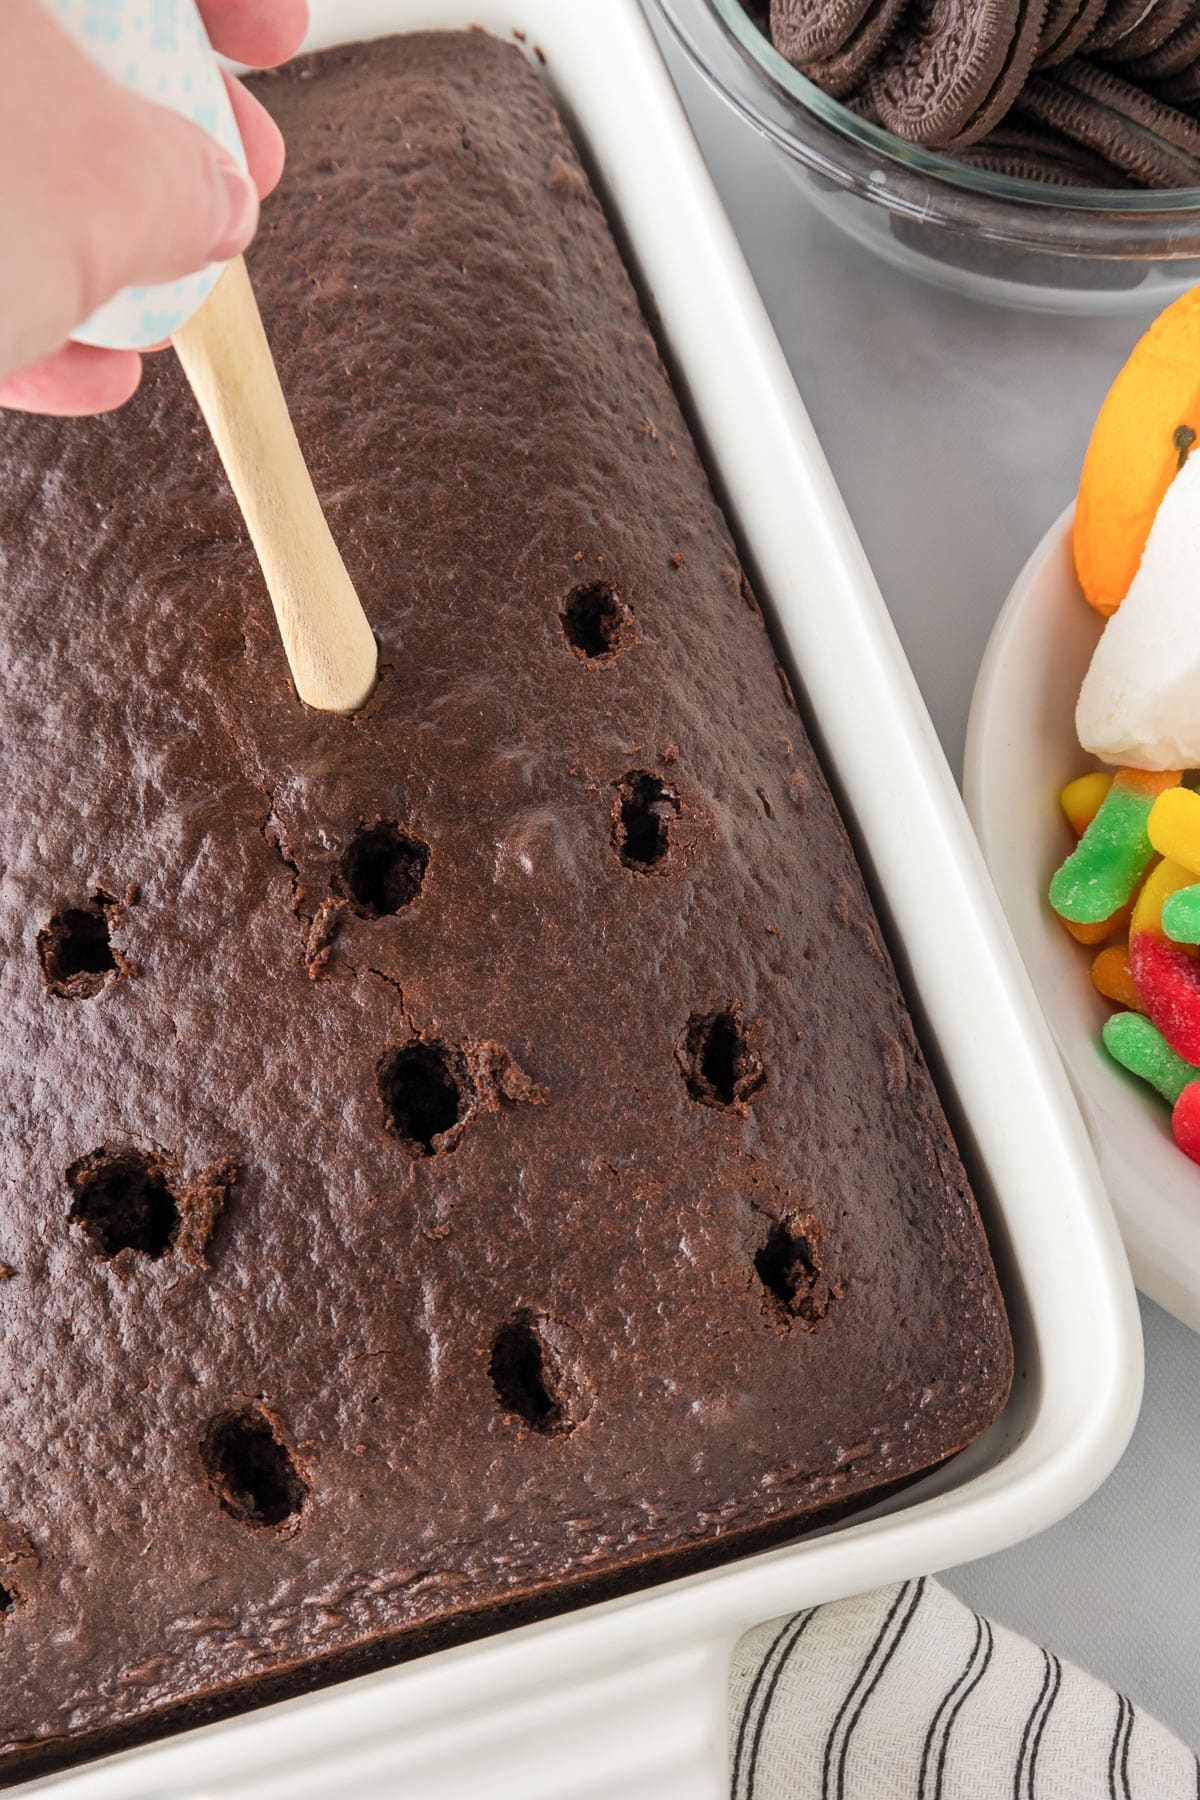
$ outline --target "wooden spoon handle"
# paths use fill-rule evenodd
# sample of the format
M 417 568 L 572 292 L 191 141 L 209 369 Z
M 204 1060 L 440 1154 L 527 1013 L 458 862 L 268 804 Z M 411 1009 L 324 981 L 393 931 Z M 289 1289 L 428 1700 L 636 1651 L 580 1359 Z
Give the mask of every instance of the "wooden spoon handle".
M 300 700 L 317 709 L 348 714 L 361 706 L 374 688 L 378 652 L 371 629 L 330 533 L 291 422 L 243 258 L 231 261 L 208 299 L 172 340 L 237 498 L 264 575 Z

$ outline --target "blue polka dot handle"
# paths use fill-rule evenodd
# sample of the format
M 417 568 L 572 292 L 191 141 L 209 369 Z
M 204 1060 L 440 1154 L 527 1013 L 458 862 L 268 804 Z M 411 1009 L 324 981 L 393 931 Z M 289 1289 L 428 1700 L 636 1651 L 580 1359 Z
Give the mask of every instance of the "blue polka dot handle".
M 144 97 L 197 121 L 245 168 L 245 155 L 222 74 L 193 0 L 49 0 L 54 14 L 87 54 L 109 75 Z M 214 264 L 178 282 L 124 290 L 111 299 L 70 335 L 78 342 L 110 348 L 141 349 L 171 336 L 199 307 L 216 282 L 223 265 Z

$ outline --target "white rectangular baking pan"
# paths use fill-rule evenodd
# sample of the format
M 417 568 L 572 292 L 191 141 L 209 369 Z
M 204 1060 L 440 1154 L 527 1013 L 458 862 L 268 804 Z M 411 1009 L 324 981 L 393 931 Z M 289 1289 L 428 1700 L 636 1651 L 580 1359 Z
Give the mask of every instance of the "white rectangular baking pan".
M 1083 1126 L 994 896 L 953 782 L 867 564 L 636 0 L 315 0 L 312 47 L 416 28 L 480 25 L 544 55 L 543 72 L 593 172 L 645 291 L 723 497 L 802 688 L 903 957 L 987 1215 L 1012 1316 L 1018 1371 L 1010 1408 L 985 1441 L 860 1520 L 715 1570 L 432 1656 L 30 1785 L 69 1800 L 293 1800 L 393 1800 L 715 1800 L 726 1792 L 725 1691 L 730 1647 L 746 1626 L 777 1613 L 974 1558 L 1043 1529 L 1086 1498 L 1123 1451 L 1141 1395 L 1141 1343 L 1131 1283 Z

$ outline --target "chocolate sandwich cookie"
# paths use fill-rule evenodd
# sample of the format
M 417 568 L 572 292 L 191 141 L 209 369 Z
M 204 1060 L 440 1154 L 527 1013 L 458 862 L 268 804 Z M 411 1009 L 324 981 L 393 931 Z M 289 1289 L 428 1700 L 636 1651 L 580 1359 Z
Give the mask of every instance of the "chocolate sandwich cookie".
M 1195 11 L 1195 0 L 1158 0 L 1154 6 L 1137 25 L 1105 53 L 1103 60 L 1123 65 L 1153 53 L 1175 34 Z
M 1075 61 L 1049 75 L 1037 75 L 1027 84 L 1021 104 L 1039 120 L 1093 151 L 1143 185 L 1166 188 L 1188 187 L 1200 183 L 1200 128 L 1191 119 L 1103 71 Z
M 1090 56 L 1111 50 L 1149 17 L 1162 0 L 1109 0 L 1104 12 L 1082 50 Z
M 801 65 L 803 73 L 834 98 L 842 98 L 860 87 L 893 34 L 910 0 L 875 0 L 859 27 L 842 48 L 832 56 L 819 62 Z
M 1039 47 L 1039 55 L 1058 41 L 1065 31 L 1075 23 L 1086 0 L 1049 0 L 1042 30 L 1042 37 Z M 1106 0 L 1101 0 L 1101 5 L 1106 4 Z
M 989 138 L 960 152 L 960 160 L 968 166 L 1011 178 L 1032 181 L 1040 184 L 1090 188 L 1098 184 L 1069 163 L 1040 151 L 993 146 Z M 1115 176 L 1112 185 L 1118 185 Z
M 1104 12 L 1108 0 L 1052 0 L 1043 27 L 1035 68 L 1051 67 L 1073 56 L 1087 40 Z
M 902 138 L 929 147 L 945 148 L 965 145 L 984 137 L 1011 106 L 1032 69 L 1041 41 L 1048 0 L 915 0 L 871 75 L 870 88 L 883 124 Z
M 786 58 L 798 68 L 832 57 L 846 46 L 872 7 L 872 0 L 770 0 L 770 30 L 773 43 Z
M 1132 184 L 1175 188 L 1200 186 L 1200 0 L 867 0 L 836 0 L 822 12 L 819 0 L 771 0 L 772 36 L 789 60 L 823 90 L 886 130 L 919 146 L 960 154 L 977 145 L 983 153 L 965 161 L 1019 178 L 1109 187 Z M 1023 110 L 1016 134 L 995 136 L 1016 106 Z M 800 47 L 836 39 L 837 48 L 819 54 Z M 1031 126 L 1044 134 L 1034 142 Z M 742 0 L 750 8 L 764 0 Z
M 1200 7 L 1196 7 L 1186 21 L 1155 51 L 1124 64 L 1121 72 L 1125 78 L 1139 82 L 1155 83 L 1191 70 L 1200 58 Z
M 1061 179 L 1060 171 L 1066 170 L 1072 178 L 1071 184 L 1105 188 L 1126 187 L 1130 185 L 1128 176 L 1096 152 L 1072 140 L 1019 107 L 1013 108 L 1003 122 L 982 141 L 960 153 L 961 160 L 981 167 L 981 154 L 995 160 L 1005 157 L 1020 158 L 1030 167 L 1043 166 L 1048 172 L 1045 179 Z
M 870 124 L 880 127 L 881 123 L 878 112 L 868 86 L 863 86 L 844 99 L 843 103 L 846 109 Z
M 1056 75 L 1071 88 L 1169 145 L 1194 164 L 1193 180 L 1200 179 L 1200 131 L 1195 122 L 1166 103 L 1108 70 L 1098 68 L 1088 62 L 1077 60 L 1060 68 Z
M 1177 110 L 1190 111 L 1200 99 L 1200 62 L 1193 62 L 1191 66 L 1154 84 L 1155 95 L 1164 103 Z

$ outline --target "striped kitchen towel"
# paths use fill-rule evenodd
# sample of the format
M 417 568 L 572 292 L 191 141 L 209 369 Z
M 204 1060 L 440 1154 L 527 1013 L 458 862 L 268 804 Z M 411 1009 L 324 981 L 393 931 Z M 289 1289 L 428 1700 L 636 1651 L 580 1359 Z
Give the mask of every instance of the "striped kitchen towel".
M 1200 1762 L 1165 1727 L 1095 1679 L 1007 1629 L 981 1618 L 931 1580 L 921 1579 L 809 1610 L 759 1626 L 739 1640 L 731 1676 L 731 1800 L 1200 1800 Z

